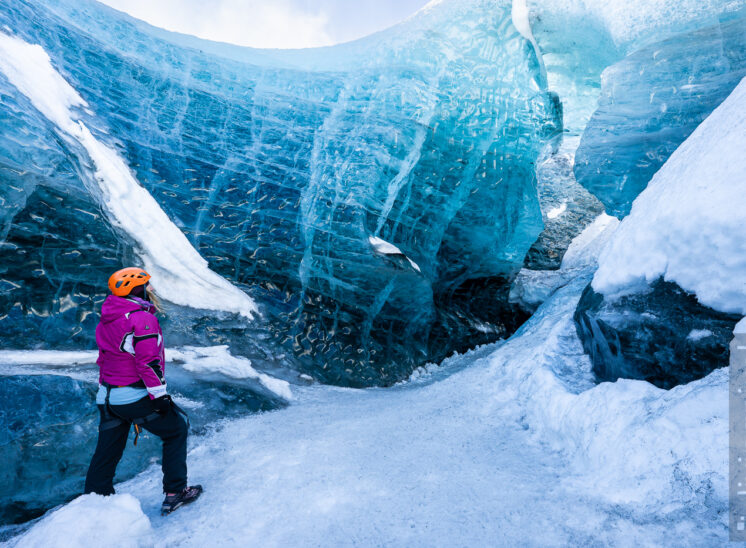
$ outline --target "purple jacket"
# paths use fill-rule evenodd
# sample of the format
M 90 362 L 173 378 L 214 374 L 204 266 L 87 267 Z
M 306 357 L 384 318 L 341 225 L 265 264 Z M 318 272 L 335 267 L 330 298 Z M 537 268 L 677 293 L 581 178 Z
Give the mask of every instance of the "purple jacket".
M 96 339 L 99 350 L 98 364 L 100 368 L 99 382 L 103 382 L 117 386 L 127 386 L 143 381 L 152 399 L 166 394 L 164 347 L 162 333 L 158 320 L 153 314 L 154 308 L 152 304 L 136 297 L 120 297 L 109 294 L 102 306 L 101 319 L 96 329 Z

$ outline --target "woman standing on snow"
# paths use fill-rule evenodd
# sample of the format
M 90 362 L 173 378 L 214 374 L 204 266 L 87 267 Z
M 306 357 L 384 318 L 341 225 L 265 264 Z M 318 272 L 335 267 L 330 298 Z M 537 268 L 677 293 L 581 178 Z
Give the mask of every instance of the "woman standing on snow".
M 117 271 L 110 278 L 108 284 L 112 293 L 103 303 L 100 323 L 96 330 L 96 339 L 99 350 L 98 364 L 100 369 L 99 388 L 96 400 L 101 416 L 98 441 L 86 478 L 85 493 L 114 494 L 113 483 L 116 467 L 122 456 L 132 423 L 136 432 L 135 443 L 142 427 L 163 440 L 162 468 L 165 499 L 162 506 L 162 513 L 166 514 L 197 499 L 203 490 L 201 486 L 187 486 L 186 452 L 188 425 L 168 395 L 165 377 L 164 343 L 159 323 L 154 314 L 158 309 L 156 300 L 148 284 L 151 275 L 141 269 L 132 267 Z

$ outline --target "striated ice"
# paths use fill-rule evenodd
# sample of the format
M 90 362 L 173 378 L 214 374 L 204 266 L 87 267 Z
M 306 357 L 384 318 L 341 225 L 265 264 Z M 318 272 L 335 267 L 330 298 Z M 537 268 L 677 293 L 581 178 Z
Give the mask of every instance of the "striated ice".
M 13 267 L 3 280 L 38 279 L 33 306 L 26 288 L 10 287 L 0 317 L 32 334 L 24 339 L 35 346 L 66 339 L 65 325 L 81 319 L 59 316 L 86 303 L 86 319 L 93 324 L 111 258 L 146 257 L 157 269 L 167 298 L 174 303 L 233 311 L 252 309 L 243 303 L 257 302 L 262 318 L 252 335 L 266 357 L 280 348 L 294 356 L 299 368 L 321 380 L 359 385 L 394 383 L 431 356 L 445 354 L 467 343 L 471 318 L 449 313 L 454 291 L 473 302 L 474 312 L 494 322 L 491 296 L 477 294 L 471 280 L 498 285 L 511 278 L 543 227 L 533 165 L 546 140 L 562 127 L 558 98 L 547 91 L 536 49 L 514 26 L 510 1 L 452 0 L 432 5 L 396 27 L 356 42 L 319 50 L 263 51 L 206 42 L 153 28 L 89 0 L 9 0 L 0 7 L 0 26 L 49 60 L 58 75 L 88 107 L 67 115 L 77 128 L 62 128 L 48 104 L 27 104 L 40 90 L 14 86 L 12 75 L 0 76 L 0 83 L 18 107 L 0 106 L 0 116 L 18 128 L 18 116 L 28 118 L 28 129 L 8 133 L 39 160 L 29 165 L 0 150 L 1 163 L 15 174 L 13 220 L 1 251 Z M 29 274 L 13 261 L 18 250 L 34 259 L 41 251 L 20 232 L 25 212 L 44 193 L 53 192 L 55 201 L 85 201 L 84 212 L 101 206 L 109 219 L 63 211 L 80 225 L 72 233 L 69 252 L 80 248 L 75 234 L 114 232 L 115 240 L 94 237 L 108 265 L 97 265 L 94 253 L 86 253 L 84 273 L 66 265 L 48 274 L 49 260 Z M 211 270 L 243 290 L 250 298 L 221 285 L 178 284 L 194 269 L 192 281 L 204 279 Z M 64 160 L 70 164 L 61 179 L 39 167 Z M 39 219 L 51 234 L 59 212 L 50 208 Z M 370 243 L 380 240 L 398 248 L 402 256 L 381 253 Z M 164 243 L 153 242 L 155 227 L 163 227 Z M 66 105 L 67 87 L 52 97 Z M 170 262 L 171 252 L 195 260 Z M 64 282 L 76 274 L 86 287 Z M 204 343 L 226 344 L 224 334 Z M 144 211 L 125 199 L 132 193 Z M 106 226 L 92 231 L 91 221 Z M 191 254 L 190 245 L 206 260 Z
M 604 203 L 607 213 L 621 217 L 629 213 L 633 201 L 672 153 L 727 96 L 746 74 L 746 8 L 733 19 L 657 42 L 637 51 L 604 71 L 602 77 L 602 89 L 598 107 L 585 130 L 576 155 L 575 172 L 577 180 Z
M 605 69 L 641 48 L 666 40 L 678 34 L 717 25 L 746 7 L 746 0 L 612 0 L 601 2 L 594 0 L 527 0 L 530 25 L 545 62 L 549 88 L 561 96 L 565 115 L 565 127 L 573 133 L 581 133 L 596 108 L 600 90 L 601 74 Z
M 94 179 L 99 185 L 113 225 L 127 233 L 137 242 L 139 254 L 144 266 L 154 278 L 152 284 L 164 298 L 175 303 L 198 308 L 225 310 L 239 313 L 250 318 L 256 311 L 256 307 L 249 297 L 208 269 L 206 261 L 197 253 L 177 227 L 170 221 L 150 195 L 134 179 L 128 167 L 116 150 L 101 143 L 72 111 L 77 107 L 88 107 L 87 103 L 54 69 L 46 52 L 39 45 L 33 45 L 0 32 L 0 70 L 17 89 L 31 100 L 35 107 L 57 127 L 62 138 L 72 138 L 76 143 L 67 144 L 73 151 L 75 144 L 81 145 L 94 165 Z

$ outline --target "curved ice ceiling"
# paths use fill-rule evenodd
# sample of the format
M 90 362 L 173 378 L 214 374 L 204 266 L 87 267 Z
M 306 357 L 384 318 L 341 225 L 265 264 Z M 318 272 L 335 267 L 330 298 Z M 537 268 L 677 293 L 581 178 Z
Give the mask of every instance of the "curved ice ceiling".
M 156 209 L 166 214 L 161 238 L 177 226 L 214 272 L 249 292 L 258 306 L 268 342 L 291 351 L 314 375 L 327 381 L 360 384 L 393 382 L 419 363 L 458 347 L 460 339 L 474 331 L 472 318 L 449 311 L 451 303 L 471 294 L 471 283 L 504 285 L 542 229 L 533 163 L 545 141 L 562 127 L 559 102 L 546 88 L 535 46 L 513 27 L 510 2 L 452 1 L 430 6 L 403 24 L 359 41 L 337 47 L 285 52 L 253 50 L 205 42 L 152 28 L 94 2 L 11 0 L 0 9 L 0 26 L 12 38 L 41 47 L 59 76 L 81 99 L 69 118 L 91 131 L 88 143 L 112 152 L 156 203 L 143 196 L 132 203 L 112 199 L 113 178 L 101 173 L 101 159 L 13 82 L 11 75 L 0 76 L 4 194 L 4 272 L 3 320 L 12 325 L 3 344 L 81 344 L 90 329 L 107 271 L 135 257 L 161 270 L 176 303 L 238 311 L 222 304 L 230 286 L 177 285 L 198 263 L 163 261 L 174 248 L 145 230 Z M 121 222 L 139 208 L 141 227 Z M 380 252 L 391 245 L 400 253 Z
M 432 3 L 401 25 L 355 42 L 335 47 L 292 51 L 256 50 L 208 42 L 155 29 L 90 0 L 9 0 L 0 7 L 0 27 L 5 36 L 42 51 L 55 74 L 82 100 L 69 110 L 71 120 L 90 133 L 81 141 L 34 101 L 35 88 L 23 90 L 9 73 L 0 74 L 0 222 L 2 277 L 0 316 L 4 346 L 89 346 L 108 272 L 136 260 L 158 271 L 164 295 L 175 303 L 254 316 L 252 320 L 175 308 L 167 320 L 185 339 L 233 345 L 259 363 L 277 358 L 324 381 L 361 385 L 394 383 L 417 365 L 507 334 L 520 320 L 506 301 L 510 281 L 542 229 L 534 165 L 544 145 L 565 126 L 565 134 L 581 136 L 574 176 L 615 214 L 623 216 L 659 165 L 733 86 L 743 71 L 744 2 L 740 0 L 621 2 L 602 6 L 582 0 L 522 1 L 454 0 Z M 131 189 L 113 200 L 116 177 L 103 174 L 97 151 L 105 151 Z M 655 70 L 661 62 L 681 70 Z M 550 235 L 544 241 L 568 240 Z

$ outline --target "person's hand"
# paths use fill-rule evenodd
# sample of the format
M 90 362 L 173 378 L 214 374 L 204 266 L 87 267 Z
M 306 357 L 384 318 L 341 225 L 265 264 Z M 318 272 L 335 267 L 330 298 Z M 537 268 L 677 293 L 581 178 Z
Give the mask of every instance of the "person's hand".
M 166 414 L 172 406 L 172 401 L 170 395 L 167 394 L 151 400 L 156 412 L 160 414 Z

